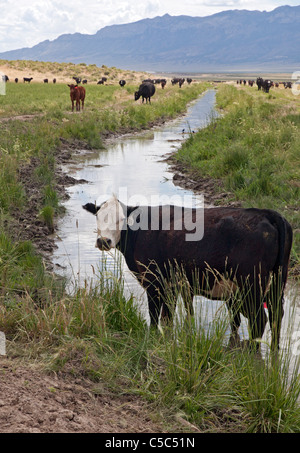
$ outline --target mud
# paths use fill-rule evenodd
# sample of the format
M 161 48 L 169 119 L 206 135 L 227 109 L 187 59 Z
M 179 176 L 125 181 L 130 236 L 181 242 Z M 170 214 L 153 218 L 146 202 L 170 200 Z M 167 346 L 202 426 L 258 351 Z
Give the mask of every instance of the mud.
M 204 195 L 205 203 L 208 205 L 222 205 L 240 207 L 241 203 L 233 200 L 233 194 L 229 192 L 225 192 L 221 182 L 219 180 L 211 178 L 201 177 L 179 162 L 175 159 L 174 155 L 170 155 L 166 160 L 168 162 L 170 170 L 173 174 L 173 180 L 174 184 L 186 189 L 193 191 L 196 195 L 200 194 Z
M 71 375 L 47 374 L 34 365 L 28 366 L 0 356 L 0 433 L 7 433 L 148 433 L 159 433 L 166 432 L 162 422 L 155 422 L 147 404 L 137 397 L 130 395 L 116 395 L 102 384 L 95 384 L 84 378 L 75 378 Z M 184 431 L 184 426 L 178 426 L 173 428 Z

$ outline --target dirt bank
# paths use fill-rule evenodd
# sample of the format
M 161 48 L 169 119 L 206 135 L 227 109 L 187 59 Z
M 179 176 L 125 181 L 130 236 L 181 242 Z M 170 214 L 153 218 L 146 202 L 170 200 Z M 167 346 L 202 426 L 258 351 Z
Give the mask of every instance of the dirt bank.
M 213 178 L 200 177 L 175 159 L 174 155 L 167 156 L 166 162 L 168 163 L 173 174 L 173 180 L 174 184 L 186 189 L 193 191 L 197 195 L 203 195 L 204 199 L 205 205 L 210 206 L 216 205 L 233 206 L 238 207 L 242 204 L 233 200 L 233 194 L 224 190 L 221 181 Z
M 0 356 L 0 433 L 155 433 L 184 431 L 184 424 L 179 422 L 169 427 L 169 432 L 162 421 L 155 421 L 146 403 L 137 397 L 130 395 L 116 395 L 103 385 L 93 383 L 83 378 L 75 378 L 71 375 L 47 374 L 34 365 L 29 366 L 22 364 L 15 360 Z

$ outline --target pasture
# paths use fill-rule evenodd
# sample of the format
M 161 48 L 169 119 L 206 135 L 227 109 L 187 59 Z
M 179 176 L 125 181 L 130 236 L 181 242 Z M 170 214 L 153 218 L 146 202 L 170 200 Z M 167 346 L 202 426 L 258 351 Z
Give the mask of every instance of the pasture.
M 90 393 L 122 404 L 120 395 L 130 395 L 131 401 L 144 402 L 148 418 L 165 432 L 299 432 L 300 423 L 298 361 L 291 366 L 293 356 L 291 345 L 287 343 L 276 359 L 270 353 L 264 361 L 247 351 L 224 348 L 226 321 L 221 312 L 210 330 L 199 329 L 196 321 L 189 317 L 182 324 L 181 320 L 173 327 L 164 324 L 159 330 L 148 328 L 136 309 L 133 299 L 126 301 L 121 281 L 115 280 L 108 286 L 104 275 L 100 276 L 98 288 L 81 288 L 71 297 L 65 290 L 65 282 L 58 278 L 49 265 L 47 253 L 51 252 L 51 238 L 58 216 L 63 215 L 60 204 L 66 183 L 59 171 L 59 163 L 71 157 L 76 150 L 105 147 L 105 137 L 150 127 L 184 112 L 188 102 L 195 98 L 208 87 L 207 83 L 185 85 L 180 89 L 168 83 L 164 90 L 158 87 L 149 106 L 134 101 L 134 93 L 138 85 L 128 83 L 123 89 L 117 83 L 109 85 L 86 85 L 85 112 L 72 113 L 69 89 L 65 83 L 49 84 L 6 84 L 6 96 L 0 96 L 0 280 L 0 328 L 7 336 L 7 355 L 13 366 L 35 367 L 41 378 L 47 373 L 88 382 L 87 388 Z M 226 113 L 221 121 L 215 121 L 199 136 L 195 133 L 178 156 L 191 169 L 222 178 L 226 189 L 243 202 L 276 207 L 297 229 L 297 183 L 297 155 L 299 106 L 293 98 L 282 95 L 259 96 L 260 104 L 256 106 L 256 95 L 239 94 L 221 87 L 218 103 Z M 270 154 L 261 159 L 277 184 L 265 192 L 253 189 L 251 200 L 247 200 L 242 192 L 233 191 L 250 188 L 248 172 L 253 165 L 240 148 L 228 149 L 233 139 L 238 136 L 252 146 L 258 133 L 253 122 L 257 111 L 263 117 L 271 114 L 280 130 L 276 135 L 276 143 L 286 144 L 281 148 L 277 147 L 273 157 L 274 130 L 262 126 L 265 140 L 262 145 Z M 289 198 L 283 201 L 283 179 L 277 180 L 283 172 L 290 186 Z M 175 275 L 173 284 L 184 289 L 185 276 Z M 300 261 L 298 245 L 293 247 L 293 267 Z M 290 164 L 283 157 L 283 151 L 293 158 Z M 52 390 L 58 397 L 64 397 L 59 388 Z M 229 178 L 229 168 L 234 168 L 236 172 Z M 246 178 L 245 184 L 237 184 L 242 177 Z M 219 156 L 214 165 L 213 156 Z M 265 167 L 261 166 L 261 178 Z

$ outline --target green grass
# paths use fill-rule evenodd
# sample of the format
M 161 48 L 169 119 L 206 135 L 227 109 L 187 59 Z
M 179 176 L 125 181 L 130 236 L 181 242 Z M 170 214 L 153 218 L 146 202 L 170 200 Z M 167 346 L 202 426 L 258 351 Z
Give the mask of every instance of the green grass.
M 14 309 L 24 302 L 22 301 L 28 297 L 33 298 L 37 305 L 43 305 L 49 298 L 50 293 L 59 294 L 62 288 L 58 281 L 45 272 L 45 267 L 42 259 L 37 253 L 30 241 L 24 241 L 14 242 L 10 239 L 9 235 L 4 232 L 2 226 L 0 236 L 0 304 L 1 308 L 8 307 Z
M 299 183 L 300 173 L 300 154 L 299 99 L 290 92 L 274 89 L 269 96 L 254 89 L 238 90 L 233 86 L 223 84 L 217 92 L 217 104 L 219 108 L 224 110 L 221 118 L 215 118 L 207 128 L 192 135 L 178 152 L 176 158 L 186 165 L 187 170 L 192 170 L 202 176 L 210 176 L 222 181 L 223 189 L 231 194 L 231 199 L 240 201 L 245 207 L 253 206 L 263 208 L 271 208 L 279 211 L 289 220 L 295 232 L 294 243 L 292 253 L 292 265 L 299 265 L 300 243 L 299 231 L 300 225 L 299 209 L 300 187 Z

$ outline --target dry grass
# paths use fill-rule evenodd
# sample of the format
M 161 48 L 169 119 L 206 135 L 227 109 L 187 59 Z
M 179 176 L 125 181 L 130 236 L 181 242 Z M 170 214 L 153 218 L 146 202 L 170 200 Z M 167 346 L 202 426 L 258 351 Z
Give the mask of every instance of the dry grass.
M 70 83 L 74 75 L 88 80 L 88 83 L 96 83 L 103 77 L 107 77 L 107 84 L 118 84 L 120 79 L 124 79 L 129 83 L 136 84 L 142 79 L 150 76 L 145 72 L 138 72 L 119 69 L 114 67 L 110 68 L 104 65 L 100 67 L 93 65 L 65 63 L 40 62 L 36 61 L 18 60 L 6 61 L 8 60 L 0 60 L 0 72 L 7 75 L 12 83 L 16 77 L 23 83 L 23 77 L 33 77 L 32 83 L 35 82 L 42 82 L 47 77 L 52 84 L 53 78 L 56 78 L 57 83 Z

